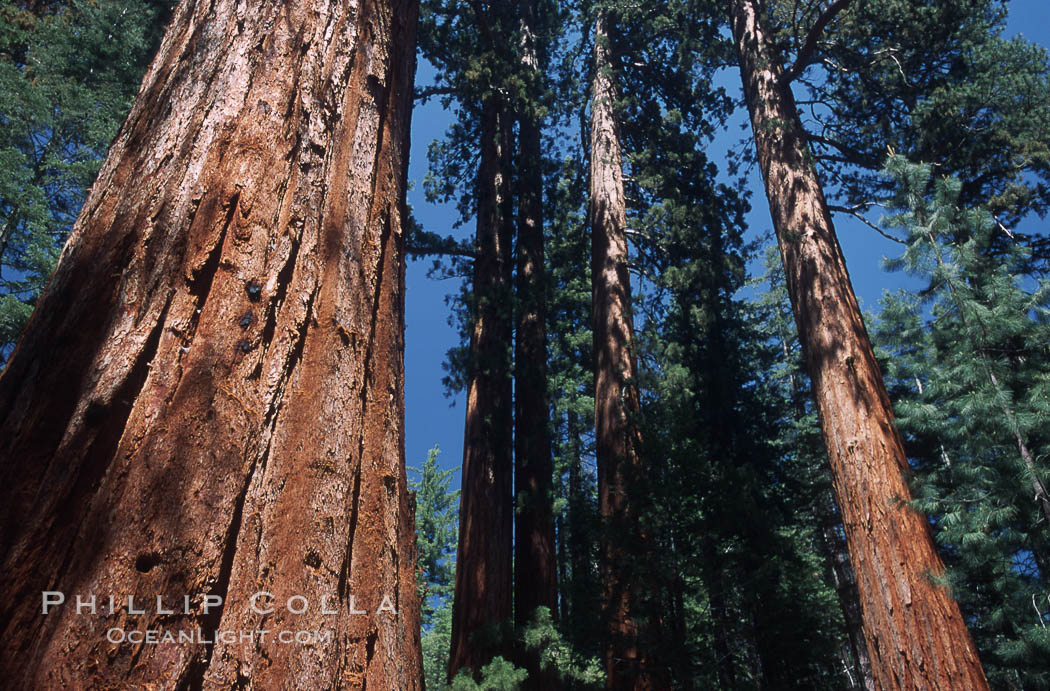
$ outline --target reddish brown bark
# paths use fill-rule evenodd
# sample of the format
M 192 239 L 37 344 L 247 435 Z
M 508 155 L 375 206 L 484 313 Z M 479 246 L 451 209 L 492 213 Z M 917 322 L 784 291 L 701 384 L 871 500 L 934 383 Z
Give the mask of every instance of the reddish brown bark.
M 595 364 L 595 411 L 597 475 L 600 513 L 604 524 L 602 540 L 602 580 L 608 639 L 604 652 L 607 688 L 648 689 L 657 684 L 649 670 L 648 653 L 639 642 L 647 633 L 641 631 L 639 617 L 639 586 L 633 574 L 635 561 L 643 557 L 631 548 L 644 544 L 631 503 L 631 484 L 644 473 L 639 453 L 640 437 L 637 419 L 640 409 L 632 347 L 633 320 L 626 234 L 626 212 L 619 128 L 615 113 L 616 85 L 610 39 L 610 19 L 604 11 L 599 12 L 594 27 L 594 76 L 591 109 L 590 216 L 592 240 L 593 330 Z
M 545 268 L 544 259 L 541 125 L 537 111 L 542 85 L 533 29 L 535 22 L 533 1 L 521 2 L 522 18 L 522 60 L 530 88 L 530 102 L 519 116 L 519 175 L 516 274 L 517 309 L 515 351 L 515 486 L 516 490 L 515 571 L 515 620 L 520 625 L 526 624 L 541 605 L 556 614 L 557 590 L 553 506 L 553 464 L 550 433 L 548 425 Z
M 467 666 L 477 673 L 495 651 L 474 636 L 478 630 L 512 617 L 512 408 L 509 351 L 511 340 L 511 219 L 506 159 L 509 155 L 510 125 L 503 102 L 493 95 L 484 102 L 481 115 L 481 154 L 477 179 L 478 201 L 473 282 L 474 320 L 470 343 L 470 377 L 468 386 L 459 527 L 449 669 L 450 678 Z
M 944 572 L 924 517 L 909 507 L 910 493 L 905 480 L 907 462 L 884 385 L 853 292 L 814 165 L 805 148 L 803 128 L 759 4 L 753 0 L 729 0 L 729 11 L 758 155 L 807 368 L 810 375 L 861 602 L 864 626 L 875 682 L 883 689 L 980 689 L 988 687 L 972 641 L 957 606 L 946 587 L 932 581 Z
M 403 203 L 414 61 L 416 4 L 413 0 L 324 2 L 210 0 L 182 2 L 78 219 L 48 288 L 0 382 L 0 457 L 4 474 L 1 590 L 4 645 L 0 655 L 5 688 L 360 688 L 419 689 L 421 672 L 413 526 L 403 459 Z M 107 642 L 111 627 L 178 632 L 271 631 L 265 639 L 155 645 Z M 304 644 L 278 642 L 279 631 L 331 631 L 331 639 Z M 68 602 L 41 615 L 41 590 L 63 591 Z M 249 597 L 260 590 L 273 594 L 273 613 L 255 614 Z M 98 614 L 77 613 L 75 596 L 98 597 Z M 293 594 L 309 598 L 309 609 L 298 616 L 283 606 Z M 223 597 L 223 605 L 203 613 L 204 596 Z M 397 612 L 378 611 L 386 594 Z M 127 596 L 148 613 L 131 615 Z M 173 614 L 157 614 L 157 596 Z

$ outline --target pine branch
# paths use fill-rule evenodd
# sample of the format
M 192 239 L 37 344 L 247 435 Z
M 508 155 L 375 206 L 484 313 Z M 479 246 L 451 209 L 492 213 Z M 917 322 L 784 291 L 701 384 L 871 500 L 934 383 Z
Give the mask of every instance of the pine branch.
M 821 37 L 828 24 L 843 10 L 850 4 L 852 0 L 835 0 L 820 16 L 810 31 L 802 47 L 799 51 L 794 62 L 784 73 L 784 84 L 789 84 L 812 62 L 812 56 Z
M 902 245 L 907 245 L 908 243 L 892 236 L 887 233 L 866 218 L 858 212 L 856 207 L 846 207 L 834 205 L 828 205 L 828 209 L 833 212 L 844 213 L 849 215 L 859 220 L 885 238 Z
M 415 89 L 413 96 L 414 100 L 426 102 L 430 98 L 434 96 L 446 96 L 455 94 L 455 89 L 450 86 L 430 86 Z

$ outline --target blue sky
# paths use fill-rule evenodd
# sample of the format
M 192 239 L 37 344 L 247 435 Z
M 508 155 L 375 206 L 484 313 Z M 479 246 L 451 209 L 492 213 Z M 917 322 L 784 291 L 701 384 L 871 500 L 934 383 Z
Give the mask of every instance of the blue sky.
M 453 280 L 430 280 L 426 275 L 431 259 L 409 261 L 407 270 L 406 317 L 406 459 L 409 466 L 420 467 L 427 451 L 435 445 L 441 446 L 441 467 L 457 467 L 462 459 L 464 402 L 462 395 L 448 400 L 441 383 L 445 353 L 459 338 L 448 322 L 448 311 L 444 298 L 459 288 Z M 429 204 L 424 197 L 422 184 L 427 170 L 426 153 L 429 142 L 442 137 L 451 120 L 451 114 L 443 111 L 437 98 L 417 107 L 413 113 L 410 169 L 408 174 L 414 188 L 407 194 L 416 216 L 427 230 L 444 235 L 453 232 L 459 237 L 469 237 L 473 231 L 471 223 L 455 232 L 452 228 L 458 214 L 452 206 Z M 881 258 L 895 255 L 899 247 L 860 223 L 841 217 L 836 217 L 836 228 L 862 309 L 874 309 L 883 291 L 902 285 L 902 276 L 882 271 Z M 1019 34 L 1050 49 L 1050 2 L 1046 0 L 1015 0 L 1009 3 L 1010 12 L 1005 35 L 1012 36 Z M 749 179 L 753 208 L 747 219 L 751 236 L 772 232 L 761 182 L 756 168 Z M 731 145 L 740 139 L 741 131 L 737 126 L 745 115 L 739 112 L 726 133 L 717 137 L 714 147 Z M 433 69 L 421 62 L 416 80 L 419 85 L 431 83 Z M 1036 228 L 1025 225 L 1024 230 L 1031 232 Z M 1031 221 L 1037 228 L 1041 221 Z M 458 487 L 458 475 L 453 484 Z

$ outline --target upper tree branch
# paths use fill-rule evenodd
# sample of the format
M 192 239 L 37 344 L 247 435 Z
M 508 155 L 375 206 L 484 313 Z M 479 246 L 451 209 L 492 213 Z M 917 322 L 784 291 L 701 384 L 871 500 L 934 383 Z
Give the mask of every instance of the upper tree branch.
M 887 233 L 858 212 L 858 208 L 864 209 L 868 205 L 860 205 L 856 207 L 846 207 L 828 204 L 828 208 L 830 211 L 847 214 L 857 219 L 872 229 L 885 238 L 899 244 L 908 245 L 906 242 Z
M 799 51 L 794 62 L 784 73 L 785 84 L 789 83 L 799 75 L 810 63 L 818 42 L 828 24 L 844 9 L 850 4 L 852 0 L 836 0 L 822 13 L 811 29 L 802 47 Z
M 426 101 L 433 96 L 448 96 L 456 94 L 456 90 L 451 86 L 434 85 L 425 87 L 415 88 L 413 96 L 414 100 Z

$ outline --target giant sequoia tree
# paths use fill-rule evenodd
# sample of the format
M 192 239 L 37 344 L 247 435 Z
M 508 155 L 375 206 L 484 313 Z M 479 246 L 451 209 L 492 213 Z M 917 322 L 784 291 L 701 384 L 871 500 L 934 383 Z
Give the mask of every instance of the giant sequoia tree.
M 540 56 L 537 14 L 534 0 L 521 2 L 521 62 L 527 85 L 526 102 L 520 106 L 518 160 L 519 189 L 516 248 L 516 287 L 517 303 L 515 353 L 515 489 L 516 501 L 515 584 L 515 622 L 524 626 L 541 605 L 555 612 L 557 605 L 552 487 L 553 476 L 547 390 L 546 312 L 546 277 L 543 216 L 542 100 L 544 81 Z
M 513 511 L 511 506 L 513 473 L 513 409 L 510 348 L 512 337 L 512 313 L 510 309 L 513 231 L 513 202 L 510 194 L 513 120 L 505 94 L 495 84 L 485 83 L 474 87 L 480 91 L 480 104 L 470 104 L 476 110 L 480 150 L 474 190 L 476 209 L 469 357 L 460 517 L 449 668 L 451 678 L 463 667 L 477 672 L 492 656 L 493 648 L 482 641 L 484 630 L 512 616 Z M 473 7 L 472 17 L 481 28 L 481 39 L 475 47 L 490 70 L 499 66 L 504 37 L 502 8 Z
M 628 551 L 644 543 L 638 536 L 639 513 L 630 500 L 639 493 L 634 485 L 643 473 L 639 420 L 640 410 L 633 345 L 633 319 L 626 230 L 626 204 L 619 122 L 615 109 L 618 90 L 612 46 L 613 16 L 606 8 L 598 8 L 594 29 L 594 72 L 591 107 L 590 212 L 592 255 L 595 415 L 598 504 L 604 526 L 602 550 L 602 573 L 605 615 L 608 628 L 604 654 L 608 688 L 649 688 L 652 683 L 650 653 L 638 640 L 647 634 L 640 629 L 640 586 L 632 570 L 635 555 Z
M 728 7 L 757 151 L 802 346 L 819 414 L 860 596 L 866 638 L 876 682 L 884 688 L 986 688 L 987 682 L 959 609 L 947 589 L 931 580 L 944 571 L 923 517 L 909 506 L 910 493 L 904 479 L 907 461 L 887 395 L 834 232 L 830 216 L 790 90 L 790 71 L 782 68 L 761 4 L 753 0 L 730 0 Z M 849 0 L 838 0 L 814 24 L 815 37 Z M 804 47 L 797 60 L 807 60 Z
M 420 687 L 420 668 L 415 553 L 402 447 L 403 206 L 416 13 L 415 2 L 231 2 L 182 2 L 78 219 L 53 278 L 0 381 L 0 456 L 4 478 L 1 544 L 4 648 L 0 660 L 7 688 L 114 687 L 162 684 L 178 687 Z M 196 642 L 176 646 L 112 645 L 104 633 L 112 628 L 202 631 Z M 214 638 L 214 630 L 331 632 L 311 645 L 284 645 L 272 637 L 233 641 Z M 65 592 L 70 603 L 40 615 L 41 590 Z M 273 612 L 259 614 L 248 605 L 257 591 L 273 594 Z M 309 608 L 300 615 L 280 606 L 295 594 L 309 598 Z M 97 615 L 72 606 L 75 596 L 98 597 Z M 151 605 L 136 616 L 127 597 Z

